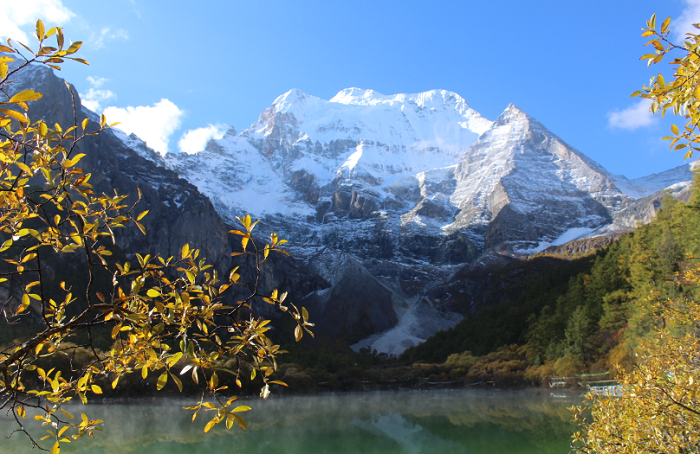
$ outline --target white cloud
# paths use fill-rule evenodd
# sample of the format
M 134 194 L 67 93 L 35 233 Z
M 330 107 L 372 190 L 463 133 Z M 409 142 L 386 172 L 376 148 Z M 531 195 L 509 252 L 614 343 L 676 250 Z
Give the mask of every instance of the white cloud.
M 76 15 L 63 5 L 61 0 L 0 0 L 0 33 L 0 37 L 5 38 L 11 38 L 28 45 L 32 44 L 28 36 L 34 36 L 35 25 L 37 18 L 41 19 L 47 28 L 62 25 Z M 29 30 L 29 35 L 22 29 Z
M 83 106 L 94 112 L 99 113 L 101 112 L 102 103 L 108 100 L 116 98 L 116 95 L 110 90 L 99 90 L 94 88 L 90 88 L 87 93 L 81 96 L 81 101 Z
M 170 137 L 181 125 L 181 118 L 185 113 L 173 103 L 166 99 L 163 99 L 151 106 L 141 106 L 121 108 L 110 106 L 103 110 L 109 123 L 121 122 L 117 127 L 128 134 L 134 133 L 147 143 L 153 149 L 162 155 L 168 153 L 168 142 Z
M 103 27 L 98 34 L 93 34 L 90 40 L 90 45 L 96 49 L 101 49 L 105 47 L 105 42 L 116 39 L 123 39 L 125 40 L 129 38 L 128 32 L 122 29 L 118 29 L 114 30 L 108 27 Z
M 689 32 L 694 33 L 699 33 L 700 31 L 691 25 L 694 23 L 700 23 L 700 0 L 685 0 L 686 7 L 678 18 L 672 22 L 672 28 L 677 40 L 685 40 L 685 34 Z
M 100 77 L 96 77 L 88 76 L 87 78 L 88 82 L 92 85 L 93 88 L 98 88 L 102 86 L 107 80 L 106 78 Z
M 651 113 L 649 109 L 651 105 L 651 100 L 647 99 L 642 99 L 634 105 L 622 110 L 610 112 L 608 114 L 608 124 L 610 127 L 631 130 L 652 125 L 658 122 L 658 118 Z
M 87 79 L 92 86 L 87 93 L 81 95 L 81 99 L 82 105 L 96 113 L 101 113 L 102 104 L 106 101 L 112 99 L 116 99 L 116 94 L 109 90 L 102 90 L 98 89 L 108 80 L 105 78 L 88 76 Z
M 209 140 L 223 138 L 228 126 L 219 124 L 215 125 L 211 125 L 211 124 L 206 127 L 197 128 L 184 133 L 178 143 L 180 151 L 190 154 L 198 152 L 203 150 Z

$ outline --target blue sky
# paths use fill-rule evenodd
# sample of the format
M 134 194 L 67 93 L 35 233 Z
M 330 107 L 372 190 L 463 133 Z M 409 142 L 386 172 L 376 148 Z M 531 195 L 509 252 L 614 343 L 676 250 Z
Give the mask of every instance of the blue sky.
M 136 133 L 160 152 L 196 151 L 203 141 L 232 125 L 239 131 L 248 127 L 275 98 L 293 87 L 327 100 L 343 88 L 361 87 L 389 94 L 442 89 L 455 91 L 486 118 L 493 120 L 512 102 L 566 141 L 613 172 L 635 178 L 684 164 L 682 153 L 670 151 L 660 137 L 667 135 L 672 119 L 651 118 L 645 106 L 629 96 L 659 71 L 669 72 L 667 63 L 650 68 L 638 59 L 645 51 L 640 30 L 652 13 L 674 19 L 675 30 L 687 30 L 689 22 L 700 22 L 700 0 L 590 0 L 578 2 L 540 0 L 442 1 L 325 0 L 321 1 L 239 1 L 53 0 L 0 0 L 0 35 L 35 43 L 31 35 L 36 17 L 42 18 L 47 26 L 62 25 L 67 36 L 85 43 L 79 55 L 91 62 L 89 67 L 66 65 L 61 75 L 75 85 L 89 106 Z

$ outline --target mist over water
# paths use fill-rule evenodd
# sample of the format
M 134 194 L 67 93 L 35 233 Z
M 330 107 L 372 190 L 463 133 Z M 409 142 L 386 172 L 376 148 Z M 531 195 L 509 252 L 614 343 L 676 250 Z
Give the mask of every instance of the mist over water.
M 267 400 L 247 399 L 243 402 L 254 409 L 244 414 L 250 428 L 244 431 L 237 426 L 228 431 L 221 423 L 205 435 L 203 426 L 214 416 L 214 412 L 200 413 L 194 423 L 190 423 L 192 412 L 181 408 L 193 404 L 197 400 L 143 400 L 126 403 L 74 406 L 69 409 L 78 419 L 81 411 L 93 419 L 105 419 L 104 432 L 95 432 L 95 438 L 84 437 L 71 444 L 62 444 L 62 453 L 118 454 L 135 453 L 171 454 L 222 453 L 328 453 L 453 454 L 538 453 L 568 453 L 570 437 L 575 427 L 566 408 L 581 401 L 580 396 L 553 397 L 546 391 L 466 390 L 445 390 L 414 392 L 386 392 L 304 396 L 274 396 Z M 36 452 L 22 434 L 0 441 L 0 454 Z M 13 428 L 11 420 L 0 418 L 0 433 L 5 437 Z M 46 434 L 46 428 L 42 428 L 28 415 L 26 420 L 39 437 Z M 45 447 L 50 448 L 52 444 L 48 439 Z

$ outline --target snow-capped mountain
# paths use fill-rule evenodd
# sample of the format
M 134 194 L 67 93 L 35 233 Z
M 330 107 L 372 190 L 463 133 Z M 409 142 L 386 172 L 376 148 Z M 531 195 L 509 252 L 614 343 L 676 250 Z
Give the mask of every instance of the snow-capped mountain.
M 472 109 L 456 94 L 438 90 L 412 95 L 385 96 L 372 91 L 353 88 L 341 91 L 328 102 L 294 89 L 277 98 L 252 127 L 237 134 L 232 130 L 220 140 L 210 142 L 206 149 L 194 156 L 171 154 L 167 155 L 168 165 L 199 186 L 225 214 L 231 215 L 243 211 L 259 217 L 278 214 L 302 216 L 316 215 L 318 204 L 331 201 L 338 186 L 372 188 L 377 198 L 387 198 L 386 187 L 396 180 L 414 175 L 425 170 L 453 165 L 459 160 L 460 153 L 489 128 L 491 123 Z M 368 217 L 369 209 L 353 211 L 353 217 Z
M 461 315 L 442 307 L 434 289 L 465 265 L 474 266 L 487 255 L 523 256 L 597 232 L 616 231 L 653 216 L 654 192 L 692 178 L 687 166 L 632 181 L 610 173 L 512 104 L 492 123 L 470 107 L 459 95 L 442 90 L 388 96 L 352 87 L 326 101 L 294 89 L 277 98 L 250 128 L 237 133 L 232 127 L 222 139 L 210 141 L 197 155 L 167 154 L 163 164 L 185 178 L 210 199 L 221 216 L 228 221 L 247 213 L 264 220 L 265 225 L 293 241 L 292 253 L 326 283 L 321 290 L 312 290 L 300 299 L 318 321 L 358 341 L 357 345 L 395 354 L 459 320 Z

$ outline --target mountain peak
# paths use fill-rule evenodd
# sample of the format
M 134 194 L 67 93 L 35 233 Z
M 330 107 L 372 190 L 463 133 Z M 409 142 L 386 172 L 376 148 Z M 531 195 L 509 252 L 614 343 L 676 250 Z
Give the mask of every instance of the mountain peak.
M 317 100 L 320 99 L 308 94 L 297 88 L 293 88 L 287 92 L 277 97 L 273 103 L 274 110 L 278 112 L 286 112 L 292 110 L 296 106 L 302 106 L 310 100 Z
M 330 102 L 336 102 L 342 104 L 366 104 L 367 101 L 388 98 L 384 95 L 371 89 L 365 89 L 354 87 L 353 87 L 340 90 L 334 97 L 330 99 Z
M 461 105 L 466 109 L 470 109 L 465 100 L 456 93 L 445 90 L 437 89 L 416 93 L 400 93 L 392 95 L 386 95 L 370 89 L 364 89 L 354 87 L 341 90 L 329 101 L 332 102 L 349 105 L 370 105 L 389 104 L 387 105 L 410 103 L 423 107 L 435 107 L 443 105 Z

